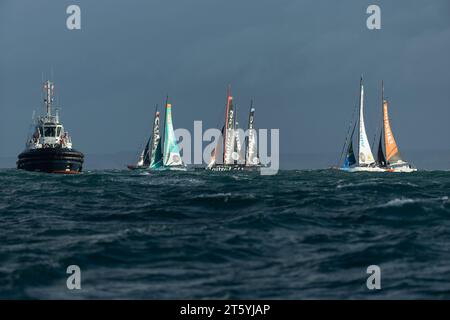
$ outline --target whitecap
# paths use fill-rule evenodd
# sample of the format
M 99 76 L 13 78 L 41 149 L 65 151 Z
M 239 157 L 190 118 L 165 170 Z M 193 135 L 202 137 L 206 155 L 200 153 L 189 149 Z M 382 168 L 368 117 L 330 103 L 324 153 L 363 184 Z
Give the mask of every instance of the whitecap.
M 396 198 L 394 199 L 389 201 L 385 204 L 381 206 L 384 207 L 398 207 L 402 206 L 406 204 L 410 204 L 420 201 L 412 199 L 406 198 L 399 199 L 401 198 Z

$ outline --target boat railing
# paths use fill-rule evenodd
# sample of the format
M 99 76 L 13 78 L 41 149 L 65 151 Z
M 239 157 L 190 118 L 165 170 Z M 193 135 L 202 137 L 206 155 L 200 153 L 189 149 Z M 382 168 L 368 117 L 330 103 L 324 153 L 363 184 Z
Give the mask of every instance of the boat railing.
M 54 116 L 50 116 L 46 115 L 39 118 L 40 123 L 44 124 L 46 123 L 57 124 L 59 123 L 58 118 L 59 117 Z

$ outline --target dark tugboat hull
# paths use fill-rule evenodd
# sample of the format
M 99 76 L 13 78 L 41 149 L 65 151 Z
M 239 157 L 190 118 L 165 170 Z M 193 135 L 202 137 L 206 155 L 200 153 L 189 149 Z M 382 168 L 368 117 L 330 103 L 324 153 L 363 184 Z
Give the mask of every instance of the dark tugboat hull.
M 28 150 L 22 153 L 18 156 L 17 167 L 19 169 L 30 171 L 44 172 L 49 173 L 76 174 L 81 172 L 84 160 L 84 154 L 73 149 L 61 148 L 43 148 L 39 149 Z

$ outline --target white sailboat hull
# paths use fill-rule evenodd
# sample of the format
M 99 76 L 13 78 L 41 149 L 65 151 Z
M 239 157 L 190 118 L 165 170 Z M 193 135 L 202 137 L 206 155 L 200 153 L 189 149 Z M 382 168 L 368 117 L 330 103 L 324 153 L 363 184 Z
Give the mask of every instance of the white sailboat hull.
M 407 173 L 416 172 L 417 170 L 416 168 L 412 168 L 408 166 L 403 166 L 399 167 L 388 167 L 384 168 L 378 167 L 359 167 L 343 168 L 339 168 L 339 170 L 347 172 L 392 172 Z
M 187 167 L 185 166 L 164 166 L 157 168 L 151 170 L 153 171 L 187 171 Z
M 386 169 L 378 167 L 351 167 L 349 168 L 339 168 L 339 170 L 349 172 L 386 172 Z
M 386 171 L 389 172 L 396 172 L 407 173 L 416 172 L 417 170 L 416 168 L 412 168 L 408 166 L 403 166 L 405 167 L 395 167 L 387 168 Z

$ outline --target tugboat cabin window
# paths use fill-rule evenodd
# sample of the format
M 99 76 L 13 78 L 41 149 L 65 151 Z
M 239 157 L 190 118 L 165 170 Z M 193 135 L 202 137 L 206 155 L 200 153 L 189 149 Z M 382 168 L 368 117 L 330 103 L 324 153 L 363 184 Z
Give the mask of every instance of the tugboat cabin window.
M 56 129 L 56 127 L 52 126 L 48 127 L 44 127 L 44 136 L 47 137 L 55 137 Z
M 57 132 L 56 136 L 59 137 L 61 134 L 61 127 L 57 127 Z
M 40 136 L 43 136 L 43 128 L 41 127 L 39 127 Z

